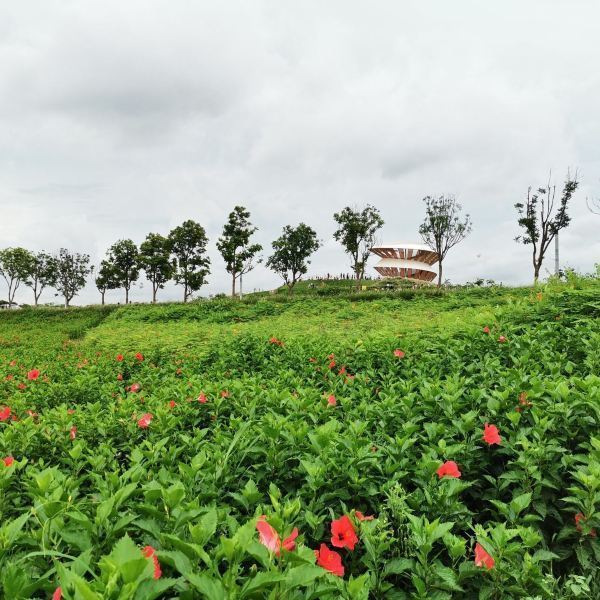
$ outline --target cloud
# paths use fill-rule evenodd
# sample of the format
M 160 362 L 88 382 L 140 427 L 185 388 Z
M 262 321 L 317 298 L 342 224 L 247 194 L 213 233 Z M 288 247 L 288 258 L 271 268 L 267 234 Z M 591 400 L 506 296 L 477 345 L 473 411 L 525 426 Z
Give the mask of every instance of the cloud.
M 591 1 L 572 4 L 508 0 L 500 6 L 466 0 L 455 2 L 302 2 L 193 2 L 186 0 L 112 0 L 101 3 L 49 0 L 30 3 L 6 3 L 0 9 L 0 187 L 4 210 L 0 230 L 4 244 L 49 249 L 65 246 L 90 254 L 96 264 L 112 242 L 128 236 L 139 244 L 149 231 L 165 233 L 189 217 L 203 223 L 211 240 L 212 273 L 205 294 L 229 290 L 228 276 L 214 245 L 229 211 L 238 203 L 249 207 L 266 255 L 283 225 L 303 221 L 314 227 L 326 244 L 313 258 L 312 273 L 348 271 L 348 259 L 333 238 L 333 213 L 347 205 L 375 204 L 386 220 L 381 239 L 418 240 L 418 227 L 423 217 L 422 197 L 431 194 L 454 193 L 474 222 L 473 234 L 449 254 L 444 272 L 455 282 L 481 277 L 522 284 L 531 281 L 529 248 L 514 243 L 517 230 L 514 206 L 530 186 L 544 183 L 551 168 L 559 184 L 567 167 L 579 167 L 583 183 L 573 202 L 571 228 L 560 237 L 564 263 L 588 271 L 600 257 L 600 218 L 588 215 L 584 196 L 600 193 L 599 110 L 600 77 L 592 67 L 600 58 L 595 29 L 600 7 Z M 279 280 L 262 265 L 245 278 L 246 289 L 275 287 Z M 91 284 L 78 299 L 82 302 L 96 301 L 97 295 Z M 162 293 L 163 299 L 180 297 L 172 285 Z M 134 299 L 148 299 L 147 287 L 132 294 Z

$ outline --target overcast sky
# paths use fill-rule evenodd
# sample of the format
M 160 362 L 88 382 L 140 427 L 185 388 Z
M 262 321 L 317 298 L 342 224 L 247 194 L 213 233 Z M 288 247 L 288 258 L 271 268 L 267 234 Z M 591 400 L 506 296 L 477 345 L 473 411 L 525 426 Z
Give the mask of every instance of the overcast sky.
M 305 222 L 316 229 L 325 246 L 314 256 L 311 273 L 348 271 L 349 261 L 333 238 L 333 213 L 347 205 L 375 204 L 386 221 L 381 241 L 418 241 L 425 194 L 453 193 L 473 219 L 473 234 L 449 254 L 444 273 L 454 282 L 484 277 L 514 285 L 531 281 L 530 247 L 518 246 L 514 204 L 525 196 L 528 186 L 545 184 L 550 168 L 559 187 L 568 168 L 580 170 L 581 185 L 573 201 L 571 226 L 561 237 L 562 264 L 588 272 L 600 258 L 600 217 L 587 212 L 585 196 L 600 196 L 600 4 L 597 0 L 481 1 L 301 1 L 102 0 L 37 0 L 0 4 L 0 247 L 17 246 L 49 251 L 64 247 L 90 254 L 96 264 L 113 241 L 129 237 L 139 244 L 148 232 L 166 233 L 187 218 L 197 220 L 208 230 L 213 271 L 202 294 L 228 291 L 230 282 L 214 245 L 229 211 L 237 204 L 247 206 L 259 231 L 255 237 L 267 250 L 284 225 Z M 246 276 L 245 289 L 273 288 L 279 280 L 262 266 Z M 76 302 L 97 302 L 99 295 L 91 284 Z M 133 300 L 148 300 L 151 291 L 147 283 L 132 293 Z M 180 298 L 181 290 L 169 287 L 158 296 L 164 300 Z M 111 292 L 109 301 L 122 300 L 122 292 Z M 30 302 L 28 288 L 16 299 Z M 46 292 L 41 301 L 54 301 L 53 292 Z

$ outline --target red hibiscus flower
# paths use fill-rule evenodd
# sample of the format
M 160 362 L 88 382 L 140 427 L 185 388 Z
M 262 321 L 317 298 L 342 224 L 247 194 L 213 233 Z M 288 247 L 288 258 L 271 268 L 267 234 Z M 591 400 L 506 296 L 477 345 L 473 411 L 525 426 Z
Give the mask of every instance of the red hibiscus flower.
M 116 359 L 117 362 L 121 362 L 125 359 L 124 358 L 123 354 L 117 354 Z
M 505 336 L 501 335 L 500 337 L 499 335 L 498 342 L 501 343 L 505 343 L 507 342 L 507 338 Z
M 144 360 L 144 357 L 142 353 L 140 352 L 139 352 L 135 354 L 135 358 L 140 362 Z
M 400 359 L 404 358 L 405 356 L 405 352 L 404 352 L 400 349 L 395 349 L 393 355 L 394 353 L 394 356 Z
M 17 365 L 17 361 L 15 360 L 11 360 L 9 364 L 12 368 L 13 367 Z
M 583 514 L 584 513 L 578 512 L 580 513 L 575 514 L 574 518 L 577 531 L 582 532 L 583 530 L 582 526 L 580 523 L 580 521 L 586 522 L 587 520 Z M 589 534 L 592 537 L 596 537 L 596 530 L 592 528 Z
M 487 334 L 490 334 L 490 328 L 487 326 L 486 326 L 483 328 L 483 332 Z
M 497 444 L 501 444 L 501 437 L 499 434 L 498 428 L 494 425 L 490 425 L 486 422 L 484 426 L 483 440 L 490 445 Z
M 336 364 L 336 363 L 333 359 L 329 364 L 329 368 L 330 370 L 334 368 L 335 368 Z
M 274 553 L 279 556 L 282 548 L 288 551 L 293 551 L 295 548 L 295 540 L 298 536 L 299 533 L 297 528 L 294 528 L 289 536 L 282 543 L 277 532 L 266 520 L 266 515 L 262 515 L 257 519 L 256 528 L 259 533 L 259 542 L 266 547 L 269 551 Z
M 77 431 L 77 427 L 76 426 L 72 426 L 70 429 L 70 439 L 73 440 L 76 438 Z
M 129 387 L 129 391 L 136 393 L 140 391 L 141 387 L 142 386 L 138 383 L 134 383 Z
M 344 573 L 344 568 L 342 564 L 342 559 L 340 554 L 335 551 L 329 549 L 326 544 L 322 543 L 319 550 L 314 550 L 318 565 L 337 576 L 343 577 Z
M 11 415 L 11 408 L 6 406 L 1 409 L 0 410 L 0 422 L 5 421 L 9 419 Z
M 492 556 L 489 555 L 479 543 L 476 543 L 475 548 L 475 566 L 480 567 L 484 566 L 488 571 L 494 567 L 495 561 Z
M 229 392 L 226 390 L 220 392 L 220 396 L 223 398 L 225 398 L 229 397 Z
M 155 580 L 160 578 L 162 574 L 160 564 L 156 555 L 156 550 L 151 546 L 144 546 L 143 553 L 145 557 L 153 561 L 154 569 L 153 577 Z
M 145 413 L 137 422 L 138 426 L 143 429 L 148 428 L 154 416 L 150 413 Z
M 453 461 L 446 461 L 440 466 L 436 472 L 440 479 L 446 476 L 456 478 L 461 478 L 461 473 L 457 466 L 457 464 Z
M 331 543 L 334 547 L 341 548 L 348 548 L 349 550 L 353 550 L 358 540 L 353 524 L 347 515 L 344 515 L 339 519 L 332 521 L 331 526 L 331 531 L 332 535 L 331 539 Z
M 203 404 L 207 402 L 207 398 L 205 394 L 202 392 L 201 392 L 198 397 L 198 402 L 199 402 Z
M 328 405 L 331 406 L 336 406 L 337 402 L 337 401 L 334 395 L 332 394 L 330 394 L 327 399 Z
M 61 600 L 62 598 L 62 589 L 61 587 L 57 587 L 54 592 L 52 596 L 52 600 Z
M 170 400 L 169 403 L 169 408 L 173 409 L 174 407 L 175 409 L 176 404 L 177 403 L 173 400 Z
M 356 519 L 362 522 L 363 521 L 370 521 L 374 519 L 374 515 L 365 516 L 361 511 L 355 510 L 354 512 Z
M 269 341 L 270 343 L 274 345 L 282 346 L 284 345 L 282 341 L 275 337 L 271 337 Z
M 40 375 L 40 371 L 37 369 L 31 369 L 27 374 L 27 379 L 30 380 L 36 380 L 38 379 Z
M 12 456 L 8 456 L 3 459 L 3 462 L 5 466 L 5 467 L 9 467 L 14 463 L 14 459 Z
M 119 381 L 123 381 L 123 376 L 120 372 L 117 376 L 117 380 Z

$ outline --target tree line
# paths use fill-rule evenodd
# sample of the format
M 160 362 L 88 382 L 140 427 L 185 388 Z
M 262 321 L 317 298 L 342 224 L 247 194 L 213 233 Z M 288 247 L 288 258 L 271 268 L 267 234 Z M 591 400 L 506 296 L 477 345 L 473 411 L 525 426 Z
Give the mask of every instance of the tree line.
M 152 288 L 152 302 L 156 302 L 158 293 L 170 280 L 182 287 L 184 303 L 207 282 L 211 264 L 207 253 L 208 239 L 204 227 L 193 220 L 187 220 L 167 234 L 149 233 L 139 247 L 130 239 L 117 240 L 107 251 L 98 268 L 90 266 L 90 256 L 61 248 L 57 253 L 33 252 L 19 247 L 0 250 L 0 273 L 8 287 L 8 303 L 13 305 L 16 292 L 22 284 L 31 289 L 36 307 L 44 289 L 56 289 L 56 296 L 63 296 L 65 308 L 85 285 L 91 274 L 104 304 L 106 291 L 123 288 L 127 304 L 131 288 L 139 279 L 143 271 Z M 569 225 L 568 205 L 579 184 L 576 173 L 572 178 L 568 171 L 563 188 L 557 199 L 556 186 L 548 184 L 534 192 L 529 188 L 525 201 L 517 203 L 518 224 L 525 232 L 515 240 L 532 247 L 532 263 L 536 282 L 549 245 L 561 230 Z M 468 214 L 463 217 L 461 206 L 452 195 L 425 196 L 425 218 L 419 230 L 423 242 L 439 254 L 437 287 L 442 285 L 443 263 L 450 249 L 462 241 L 471 232 L 472 224 Z M 242 206 L 235 206 L 229 215 L 216 244 L 231 278 L 231 295 L 241 294 L 243 277 L 262 261 L 262 246 L 251 239 L 258 229 L 251 223 L 249 210 Z M 366 264 L 378 232 L 384 224 L 380 211 L 371 204 L 361 208 L 346 207 L 333 215 L 337 227 L 333 235 L 350 259 L 350 265 L 358 289 L 365 274 Z M 286 225 L 279 237 L 272 242 L 272 252 L 264 264 L 280 277 L 290 292 L 307 272 L 311 256 L 323 245 L 314 229 L 302 222 L 295 226 Z

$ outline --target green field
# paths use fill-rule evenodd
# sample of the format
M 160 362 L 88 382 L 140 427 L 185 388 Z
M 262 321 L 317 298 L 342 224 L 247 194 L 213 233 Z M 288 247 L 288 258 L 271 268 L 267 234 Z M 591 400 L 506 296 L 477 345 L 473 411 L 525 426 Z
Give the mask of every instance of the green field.
M 355 292 L 327 284 L 301 285 L 294 297 L 280 293 L 179 304 L 24 310 L 0 314 L 0 513 L 0 589 L 4 598 L 50 598 L 58 587 L 66 599 L 120 598 L 293 599 L 600 598 L 600 542 L 596 534 L 600 521 L 600 280 L 590 278 L 532 289 L 492 287 L 439 292 L 435 289 Z M 346 515 L 357 544 L 332 535 L 332 522 Z M 269 545 L 261 514 L 283 541 L 296 527 L 299 535 L 290 545 Z M 483 438 L 485 423 L 496 425 L 502 440 L 490 446 Z M 452 460 L 461 477 L 440 476 L 437 469 Z M 340 556 L 331 563 L 325 559 L 332 550 Z

